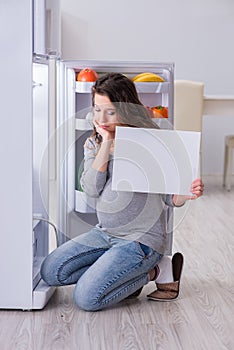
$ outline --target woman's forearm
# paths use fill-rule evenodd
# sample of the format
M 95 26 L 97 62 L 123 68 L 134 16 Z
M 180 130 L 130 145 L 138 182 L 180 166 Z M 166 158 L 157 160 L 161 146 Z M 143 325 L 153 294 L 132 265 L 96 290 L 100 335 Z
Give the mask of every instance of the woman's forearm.
M 185 202 L 187 200 L 187 196 L 181 195 L 173 195 L 173 202 L 175 206 L 182 206 Z
M 92 167 L 97 170 L 101 172 L 105 172 L 107 169 L 109 157 L 110 150 L 113 140 L 109 140 L 105 141 L 102 141 L 100 148 L 92 164 Z

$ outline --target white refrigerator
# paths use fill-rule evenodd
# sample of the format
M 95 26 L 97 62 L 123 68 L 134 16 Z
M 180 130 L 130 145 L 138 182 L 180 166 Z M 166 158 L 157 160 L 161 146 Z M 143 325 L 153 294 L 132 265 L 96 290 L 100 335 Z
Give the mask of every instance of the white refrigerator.
M 51 53 L 59 50 L 56 44 L 60 40 L 50 40 L 52 33 L 60 33 L 52 29 L 57 22 L 57 18 L 59 1 L 49 0 L 25 0 L 19 1 L 0 1 L 0 30 L 3 34 L 1 42 L 1 79 L 0 83 L 1 105 L 0 154 L 1 173 L 0 178 L 0 220 L 1 224 L 0 239 L 0 308 L 30 310 L 43 308 L 53 293 L 55 288 L 47 286 L 41 279 L 40 274 L 41 263 L 49 251 L 49 236 L 56 237 L 54 227 L 50 223 L 49 198 L 51 179 L 55 178 L 54 165 L 54 145 L 48 146 L 51 133 L 55 126 L 56 86 L 56 71 L 57 55 Z M 38 26 L 34 31 L 37 16 L 38 24 L 47 23 L 45 37 Z M 39 51 L 39 58 L 33 55 L 34 50 Z M 35 13 L 39 5 L 41 11 Z M 50 233 L 49 225 L 54 232 Z M 50 50 L 46 49 L 49 44 Z
M 12 2 L 4 2 L 0 12 L 5 14 L 0 24 L 1 31 L 5 33 L 6 41 L 2 44 L 3 60 L 1 67 L 2 126 L 0 130 L 1 156 L 1 192 L 0 275 L 1 284 L 0 293 L 0 309 L 20 309 L 27 310 L 42 309 L 53 294 L 55 288 L 47 286 L 42 280 L 40 274 L 41 263 L 55 244 L 50 245 L 55 236 L 59 244 L 85 231 L 96 224 L 95 201 L 87 197 L 80 189 L 79 178 L 82 167 L 84 141 L 92 133 L 92 123 L 87 117 L 91 109 L 91 83 L 80 83 L 76 81 L 78 71 L 89 66 L 101 75 L 107 72 L 120 72 L 131 77 L 145 71 L 151 71 L 162 76 L 166 82 L 154 83 L 135 83 L 142 103 L 149 107 L 159 105 L 167 106 L 169 114 L 168 120 L 164 119 L 155 120 L 163 128 L 170 128 L 173 124 L 173 99 L 174 65 L 169 63 L 144 62 L 88 61 L 61 61 L 57 53 L 60 47 L 46 48 L 46 42 L 58 44 L 59 40 L 46 40 L 39 27 L 35 28 L 36 23 L 47 23 L 48 28 L 53 28 L 53 23 L 57 23 L 56 17 L 59 1 L 22 0 L 21 2 L 14 0 L 14 24 L 8 31 L 4 30 L 12 20 Z M 172 215 L 168 211 L 168 254 L 171 254 L 172 236 Z M 9 47 L 10 41 L 13 45 L 14 58 Z M 41 15 L 35 16 L 36 7 L 41 11 Z M 53 29 L 53 33 L 59 33 L 59 30 Z M 44 21 L 39 19 L 45 15 Z M 17 60 L 14 59 L 17 51 Z

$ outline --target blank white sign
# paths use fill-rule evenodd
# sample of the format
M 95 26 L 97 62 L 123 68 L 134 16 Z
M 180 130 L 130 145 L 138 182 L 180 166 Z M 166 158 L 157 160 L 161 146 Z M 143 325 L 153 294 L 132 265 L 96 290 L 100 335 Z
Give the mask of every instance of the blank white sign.
M 192 181 L 198 177 L 199 166 L 200 132 L 154 129 L 123 127 L 116 127 L 114 154 L 112 186 L 112 190 L 121 191 L 156 193 L 179 194 L 191 194 L 190 189 Z

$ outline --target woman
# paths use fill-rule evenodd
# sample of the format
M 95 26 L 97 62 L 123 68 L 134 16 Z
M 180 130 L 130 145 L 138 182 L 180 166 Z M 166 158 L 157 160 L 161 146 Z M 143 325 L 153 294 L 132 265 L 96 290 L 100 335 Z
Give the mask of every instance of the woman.
M 116 73 L 110 73 L 98 79 L 93 88 L 92 92 L 94 112 L 94 132 L 87 140 L 84 147 L 84 169 L 81 179 L 81 184 L 84 192 L 93 197 L 97 197 L 97 209 L 98 225 L 86 233 L 80 235 L 59 247 L 46 258 L 41 269 L 42 278 L 50 285 L 57 285 L 76 284 L 74 292 L 74 300 L 81 309 L 95 311 L 111 306 L 132 295 L 137 295 L 144 285 L 150 281 L 155 280 L 159 288 L 151 298 L 158 300 L 175 299 L 179 294 L 179 283 L 183 260 L 182 254 L 176 253 L 172 260 L 163 256 L 166 248 L 167 230 L 166 209 L 170 206 L 181 206 L 186 200 L 198 198 L 203 192 L 203 185 L 200 178 L 193 181 L 191 189 L 192 196 L 167 195 L 147 193 L 120 192 L 112 191 L 111 186 L 113 163 L 114 140 L 116 126 L 123 126 L 153 128 L 158 128 L 139 99 L 133 82 L 123 75 Z M 167 293 L 162 295 L 161 290 Z M 164 274 L 165 280 L 161 279 Z M 160 272 L 160 263 L 162 268 Z

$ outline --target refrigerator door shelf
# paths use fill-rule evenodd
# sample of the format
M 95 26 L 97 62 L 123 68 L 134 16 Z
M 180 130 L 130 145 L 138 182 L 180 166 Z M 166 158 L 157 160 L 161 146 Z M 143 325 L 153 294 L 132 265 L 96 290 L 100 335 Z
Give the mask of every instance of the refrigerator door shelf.
M 168 93 L 169 89 L 169 82 L 135 82 L 136 89 L 138 93 Z
M 79 93 L 91 93 L 91 89 L 94 84 L 94 82 L 86 82 L 76 81 L 76 92 Z
M 137 92 L 142 93 L 168 93 L 169 89 L 169 82 L 135 82 L 135 87 L 136 85 Z M 94 84 L 94 82 L 82 82 L 76 81 L 76 93 L 91 93 L 91 89 Z
M 96 203 L 96 199 L 88 196 L 86 193 L 79 191 L 76 190 L 75 193 L 75 209 L 77 212 L 84 213 L 95 213 Z

